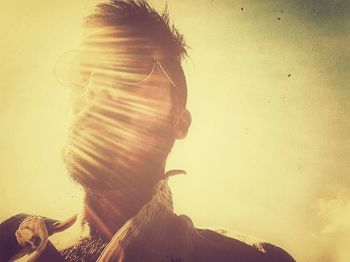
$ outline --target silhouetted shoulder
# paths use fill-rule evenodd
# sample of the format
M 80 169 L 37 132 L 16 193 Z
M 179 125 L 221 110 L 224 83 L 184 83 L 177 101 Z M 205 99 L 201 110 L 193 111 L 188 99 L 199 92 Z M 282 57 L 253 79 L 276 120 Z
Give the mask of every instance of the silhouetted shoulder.
M 278 262 L 295 262 L 294 258 L 287 252 L 281 248 L 276 246 L 272 244 L 261 240 L 255 237 L 249 236 L 244 234 L 226 230 L 221 230 L 197 229 L 204 238 L 207 238 L 224 246 L 224 249 L 229 255 L 234 256 L 237 261 L 255 261 Z M 235 257 L 236 253 L 237 255 L 243 259 L 240 260 Z
M 0 262 L 4 261 L 8 261 L 15 256 L 21 253 L 27 247 L 22 247 L 17 240 L 16 236 L 16 232 L 19 228 L 22 222 L 28 219 L 39 216 L 30 214 L 20 213 L 11 217 L 0 223 Z M 60 254 L 50 241 L 48 241 L 47 246 L 45 250 L 37 261 L 48 261 L 48 257 L 51 260 L 49 261 L 58 262 L 64 261 Z M 43 219 L 49 235 L 51 235 L 57 231 L 57 226 L 60 221 L 52 219 L 45 217 L 41 217 Z
M 13 216 L 0 223 L 0 261 L 8 261 L 16 254 L 21 251 L 22 248 L 17 241 L 15 234 L 16 231 L 21 223 L 22 222 L 30 215 L 27 214 L 21 213 Z
M 281 248 L 269 243 L 264 242 L 260 244 L 263 248 L 265 252 L 265 255 L 267 259 L 266 261 L 271 261 L 290 262 L 295 262 L 294 258 L 291 255 Z

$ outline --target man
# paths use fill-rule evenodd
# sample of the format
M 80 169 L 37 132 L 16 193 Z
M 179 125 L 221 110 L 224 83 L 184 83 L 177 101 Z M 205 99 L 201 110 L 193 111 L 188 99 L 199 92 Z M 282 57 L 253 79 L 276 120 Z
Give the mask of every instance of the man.
M 144 1 L 125 1 L 113 0 L 107 3 L 99 4 L 91 15 L 86 18 L 84 23 L 85 35 L 79 50 L 68 52 L 58 60 L 56 73 L 61 82 L 71 87 L 72 105 L 75 116 L 64 152 L 64 158 L 70 177 L 84 188 L 85 196 L 84 209 L 76 223 L 76 216 L 62 223 L 51 219 L 21 214 L 11 218 L 1 225 L 0 231 L 6 232 L 11 245 L 2 239 L 4 260 L 30 252 L 29 261 L 280 261 L 294 261 L 285 251 L 267 243 L 247 244 L 214 231 L 195 228 L 189 217 L 173 213 L 171 193 L 167 183 L 168 176 L 184 172 L 180 170 L 165 171 L 166 160 L 175 140 L 185 138 L 191 123 L 191 115 L 186 108 L 187 92 L 186 79 L 180 63 L 186 52 L 183 36 L 170 24 L 166 12 L 161 16 Z M 79 232 L 73 237 L 67 233 L 74 222 Z M 57 239 L 47 238 L 58 231 L 65 231 Z

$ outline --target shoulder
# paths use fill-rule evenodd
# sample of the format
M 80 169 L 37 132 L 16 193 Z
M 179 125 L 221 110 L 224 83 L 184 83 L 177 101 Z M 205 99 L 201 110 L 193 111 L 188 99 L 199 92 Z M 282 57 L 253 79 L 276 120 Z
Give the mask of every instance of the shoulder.
M 22 248 L 17 241 L 15 234 L 15 233 L 19 226 L 29 215 L 23 213 L 19 213 L 5 220 L 0 223 L 0 261 L 7 261 L 11 259 L 15 254 L 19 252 Z
M 275 262 L 295 262 L 294 258 L 285 250 L 273 244 L 267 242 L 259 238 L 245 234 L 233 231 L 234 230 L 218 229 L 209 230 L 212 235 L 216 235 L 216 238 L 226 238 L 227 242 L 231 242 L 231 245 L 235 245 L 240 247 L 244 246 L 249 248 L 247 249 L 253 249 L 257 251 L 263 257 L 263 261 Z
M 182 235 L 183 241 L 187 243 L 186 248 L 192 255 L 195 261 L 237 261 L 254 262 L 258 261 L 263 262 L 295 262 L 295 261 L 290 254 L 281 248 L 255 237 L 250 236 L 230 230 L 224 230 L 209 228 L 198 228 L 194 226 L 190 218 L 184 215 L 177 216 L 178 224 L 175 231 L 175 235 Z
M 42 253 L 41 258 L 46 256 L 53 257 L 55 254 L 57 258 L 55 261 L 61 261 L 58 256 L 58 252 L 48 239 L 51 235 L 64 230 L 69 227 L 75 222 L 76 216 L 74 216 L 63 222 L 45 217 L 30 214 L 20 213 L 11 217 L 0 223 L 0 261 L 8 261 L 15 256 L 22 256 L 27 253 L 36 246 L 38 250 L 41 244 L 36 243 L 39 238 L 42 243 L 47 240 L 47 246 L 45 250 L 40 252 Z M 28 240 L 25 236 L 28 236 L 28 230 L 32 237 Z M 25 231 L 25 235 L 21 234 Z

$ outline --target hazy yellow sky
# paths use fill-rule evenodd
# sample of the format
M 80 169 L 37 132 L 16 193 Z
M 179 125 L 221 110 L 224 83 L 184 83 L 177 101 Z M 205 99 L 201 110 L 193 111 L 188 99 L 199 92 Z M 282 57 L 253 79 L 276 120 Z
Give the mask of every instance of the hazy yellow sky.
M 188 82 L 188 108 L 192 114 L 193 122 L 187 138 L 177 143 L 170 156 L 168 167 L 186 169 L 188 176 L 173 177 L 170 182 L 173 192 L 176 211 L 190 216 L 198 227 L 222 227 L 257 236 L 281 246 L 287 250 L 299 261 L 321 261 L 346 262 L 350 254 L 347 246 L 350 240 L 350 117 L 350 71 L 350 38 L 349 1 L 301 1 L 281 1 L 168 0 L 170 14 L 191 48 L 188 53 L 190 57 L 184 65 Z M 67 104 L 68 91 L 56 84 L 52 71 L 55 61 L 61 53 L 78 45 L 81 19 L 97 1 L 46 1 L 42 0 L 20 1 L 2 0 L 0 4 L 0 25 L 2 36 L 0 55 L 1 62 L 0 145 L 0 221 L 20 211 L 58 218 L 67 218 L 81 206 L 81 192 L 68 181 L 60 154 L 68 121 Z M 161 10 L 166 2 L 153 0 L 155 7 Z

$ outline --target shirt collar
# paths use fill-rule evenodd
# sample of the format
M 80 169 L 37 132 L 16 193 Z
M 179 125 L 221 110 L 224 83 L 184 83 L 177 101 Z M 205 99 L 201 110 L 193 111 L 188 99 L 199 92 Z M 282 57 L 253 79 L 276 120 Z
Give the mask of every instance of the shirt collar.
M 142 229 L 152 222 L 153 224 L 155 220 L 160 222 L 161 220 L 166 218 L 168 215 L 173 213 L 173 205 L 172 194 L 168 185 L 168 177 L 166 177 L 155 185 L 154 189 L 154 193 L 150 201 L 142 207 L 138 213 L 127 221 L 117 232 L 113 237 L 101 254 L 98 261 L 117 261 L 122 260 L 125 256 L 125 250 L 131 242 L 135 239 L 142 233 Z

